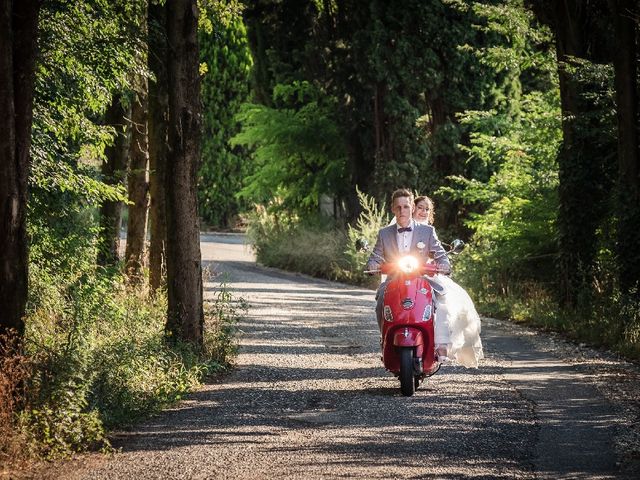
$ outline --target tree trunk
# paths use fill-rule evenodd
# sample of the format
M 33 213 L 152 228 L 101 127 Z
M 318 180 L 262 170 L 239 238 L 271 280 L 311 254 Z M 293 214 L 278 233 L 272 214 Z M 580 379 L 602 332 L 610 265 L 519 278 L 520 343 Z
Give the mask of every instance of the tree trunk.
M 37 25 L 40 1 L 26 0 L 15 2 L 8 0 L 0 0 L 0 246 L 0 331 L 0 335 L 12 329 L 22 336 L 24 329 L 24 318 L 28 292 L 28 248 L 26 230 L 27 186 L 30 166 L 30 153 L 35 71 Z
M 132 103 L 132 120 L 130 154 L 130 166 L 128 178 L 128 195 L 130 200 L 127 231 L 127 239 L 125 256 L 126 262 L 126 271 L 129 278 L 135 281 L 141 281 L 143 273 L 147 225 L 149 202 L 149 189 L 147 119 L 147 84 L 146 80 L 141 80 L 141 86 Z
M 618 136 L 618 171 L 619 175 L 618 198 L 618 232 L 617 253 L 620 285 L 623 291 L 628 292 L 639 286 L 640 278 L 640 198 L 640 178 L 638 130 L 639 119 L 638 110 L 637 59 L 638 24 L 639 14 L 638 2 L 631 0 L 609 0 L 613 14 L 617 48 L 614 57 L 614 62 Z M 640 297 L 640 291 L 635 293 Z
M 197 31 L 198 8 L 196 0 L 175 0 L 167 3 L 167 26 L 169 49 L 167 58 L 169 93 L 169 150 L 166 181 L 167 203 L 167 264 L 168 316 L 166 330 L 169 335 L 191 343 L 198 348 L 202 347 L 203 324 L 203 295 L 197 200 L 197 171 L 200 158 L 201 115 L 199 69 L 199 55 Z
M 438 184 L 444 183 L 444 179 L 455 173 L 454 165 L 456 161 L 454 149 L 449 147 L 448 152 L 443 153 L 441 149 L 434 148 L 438 143 L 442 143 L 442 132 L 449 123 L 456 123 L 455 114 L 442 96 L 425 92 L 425 96 L 429 110 L 429 136 L 432 142 L 432 174 Z M 444 202 L 438 206 L 436 223 L 439 229 L 455 230 L 459 235 L 461 228 L 459 214 L 462 202 L 458 200 Z M 424 191 L 420 194 L 432 196 L 434 191 Z
M 163 60 L 167 57 L 166 14 L 165 6 L 149 1 L 148 10 L 148 29 L 149 33 L 148 58 L 149 69 L 155 75 L 155 81 L 150 79 L 149 88 L 149 116 L 148 120 L 149 138 L 150 186 L 150 229 L 151 235 L 149 256 L 150 286 L 152 293 L 162 286 L 163 272 L 166 267 L 165 261 L 166 228 L 165 175 L 167 152 L 168 89 L 166 67 Z
M 559 211 L 558 215 L 559 267 L 559 291 L 561 304 L 567 307 L 576 307 L 590 290 L 598 245 L 597 231 L 607 213 L 607 195 L 611 188 L 606 162 L 608 146 L 603 142 L 599 133 L 604 127 L 598 123 L 600 115 L 595 104 L 584 95 L 590 91 L 597 91 L 597 87 L 580 80 L 570 70 L 571 56 L 594 61 L 594 51 L 606 43 L 604 38 L 597 38 L 596 33 L 588 28 L 593 14 L 581 0 L 566 0 L 555 4 L 555 26 L 562 115 L 563 141 L 558 159 L 559 169 Z
M 112 102 L 105 115 L 105 123 L 115 129 L 113 144 L 105 148 L 106 160 L 102 167 L 103 181 L 111 185 L 125 185 L 128 156 L 128 144 L 127 119 L 130 115 L 127 108 L 123 105 L 121 96 L 117 94 L 113 96 Z M 105 200 L 101 206 L 100 211 L 101 232 L 99 240 L 98 257 L 98 264 L 104 266 L 114 265 L 119 261 L 120 235 L 124 202 Z
M 347 126 L 346 143 L 346 148 L 351 168 L 351 179 L 352 185 L 359 188 L 360 191 L 367 192 L 371 191 L 370 186 L 371 172 L 375 169 L 375 164 L 372 158 L 364 154 L 364 148 L 362 144 L 362 140 L 357 128 L 351 126 Z M 355 222 L 362 211 L 356 189 L 354 187 L 349 193 L 347 199 L 347 220 L 351 222 Z
M 388 194 L 400 186 L 396 183 L 399 181 L 397 164 L 398 160 L 395 149 L 393 131 L 391 126 L 393 119 L 388 115 L 386 106 L 388 90 L 388 86 L 383 82 L 376 82 L 374 89 L 372 111 L 373 109 L 374 143 L 374 151 L 375 167 L 374 180 L 377 198 L 387 198 Z

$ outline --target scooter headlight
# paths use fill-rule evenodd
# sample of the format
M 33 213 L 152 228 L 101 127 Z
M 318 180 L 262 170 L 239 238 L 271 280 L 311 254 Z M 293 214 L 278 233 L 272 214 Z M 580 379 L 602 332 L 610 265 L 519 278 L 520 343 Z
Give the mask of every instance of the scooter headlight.
M 416 270 L 419 264 L 418 259 L 412 256 L 404 256 L 398 261 L 398 265 L 401 270 L 405 273 L 410 273 Z

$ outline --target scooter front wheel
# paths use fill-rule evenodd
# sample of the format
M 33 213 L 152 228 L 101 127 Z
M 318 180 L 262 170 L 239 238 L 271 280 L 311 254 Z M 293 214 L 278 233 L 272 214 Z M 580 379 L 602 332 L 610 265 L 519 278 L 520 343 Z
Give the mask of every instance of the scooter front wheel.
M 416 386 L 414 382 L 414 366 L 413 353 L 414 349 L 411 347 L 400 347 L 400 375 L 399 375 L 401 386 L 401 393 L 405 396 L 411 396 L 414 394 Z

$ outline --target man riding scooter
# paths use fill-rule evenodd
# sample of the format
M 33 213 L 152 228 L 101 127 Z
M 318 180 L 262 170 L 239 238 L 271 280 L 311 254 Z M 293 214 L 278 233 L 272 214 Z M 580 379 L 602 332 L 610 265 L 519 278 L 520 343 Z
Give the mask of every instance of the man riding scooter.
M 405 189 L 399 189 L 393 192 L 391 199 L 391 209 L 395 216 L 396 223 L 383 228 L 378 232 L 376 243 L 367 263 L 367 270 L 378 270 L 383 262 L 395 262 L 399 257 L 409 254 L 419 257 L 424 263 L 430 258 L 436 259 L 435 267 L 439 273 L 450 273 L 450 264 L 445 250 L 441 244 L 433 227 L 429 225 L 418 224 L 413 220 L 414 200 L 413 194 Z M 436 320 L 435 326 L 435 334 L 436 354 L 444 360 L 447 355 L 447 345 L 449 341 L 449 333 L 446 325 L 439 325 Z M 386 279 L 379 287 L 376 296 L 377 301 L 376 314 L 378 325 L 382 333 L 383 315 L 382 316 L 384 294 L 390 279 Z

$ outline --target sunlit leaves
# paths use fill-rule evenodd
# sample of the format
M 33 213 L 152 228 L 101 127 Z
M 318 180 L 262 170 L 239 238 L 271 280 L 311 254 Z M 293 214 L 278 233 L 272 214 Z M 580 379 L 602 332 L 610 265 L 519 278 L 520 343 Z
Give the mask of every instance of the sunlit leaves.
M 466 223 L 474 232 L 472 244 L 463 266 L 467 279 L 481 289 L 489 287 L 487 281 L 506 289 L 509 283 L 528 278 L 539 278 L 542 272 L 539 267 L 543 265 L 548 268 L 547 275 L 551 274 L 552 260 L 557 249 L 555 224 L 558 208 L 558 170 L 556 160 L 561 141 L 559 99 L 556 92 L 533 92 L 524 97 L 520 105 L 521 112 L 518 122 L 505 123 L 497 112 L 482 114 L 473 111 L 463 119 L 475 130 L 468 152 L 471 159 L 479 159 L 494 170 L 486 181 L 454 177 L 449 187 L 441 189 L 441 193 L 460 199 L 471 211 Z M 494 131 L 484 129 L 500 124 L 500 135 L 496 136 Z
M 287 108 L 272 108 L 255 104 L 245 104 L 238 117 L 242 125 L 242 131 L 232 139 L 232 144 L 245 145 L 253 149 L 253 157 L 255 161 L 254 172 L 247 180 L 247 184 L 240 192 L 240 196 L 257 203 L 267 204 L 275 196 L 282 198 L 282 208 L 297 213 L 317 211 L 321 194 L 342 193 L 346 187 L 345 177 L 346 157 L 344 143 L 337 125 L 331 116 L 332 109 L 322 103 L 320 93 L 307 82 L 298 82 L 288 85 L 280 85 L 274 89 L 274 102 L 296 106 Z
M 36 89 L 32 143 L 33 170 L 30 180 L 32 186 L 45 189 L 50 195 L 56 191 L 74 194 L 97 204 L 104 199 L 122 198 L 121 191 L 100 183 L 98 176 L 98 168 L 102 160 L 104 147 L 112 142 L 112 130 L 100 124 L 100 118 L 115 91 L 125 88 L 132 72 L 141 72 L 145 69 L 138 54 L 143 47 L 140 24 L 144 4 L 143 0 L 129 1 L 94 0 L 81 2 L 60 0 L 45 3 L 41 11 L 39 45 L 40 55 L 36 70 Z

